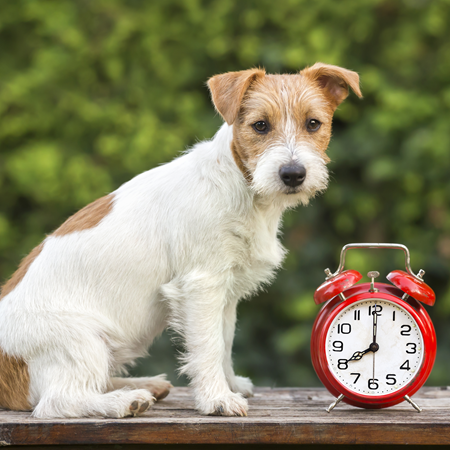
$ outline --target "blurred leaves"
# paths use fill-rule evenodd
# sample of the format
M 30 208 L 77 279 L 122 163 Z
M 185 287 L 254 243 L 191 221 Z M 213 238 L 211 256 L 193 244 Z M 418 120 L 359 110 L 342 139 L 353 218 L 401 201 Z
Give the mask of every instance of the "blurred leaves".
M 439 346 L 438 361 L 430 382 L 449 384 L 450 334 L 447 330 L 450 317 L 450 213 L 447 205 L 450 197 L 450 81 L 450 3 L 446 0 L 327 0 L 309 1 L 229 0 L 77 0 L 20 0 L 0 3 L 0 171 L 0 279 L 5 280 L 28 251 L 72 213 L 94 199 L 114 189 L 134 175 L 169 160 L 200 139 L 210 138 L 221 122 L 210 103 L 205 81 L 215 73 L 264 65 L 269 72 L 294 72 L 319 60 L 359 71 L 364 98 L 361 102 L 353 95 L 336 111 L 333 138 L 329 148 L 331 177 L 329 190 L 307 207 L 286 213 L 283 240 L 290 253 L 274 285 L 258 297 L 241 305 L 235 349 L 237 370 L 261 384 L 309 385 L 317 383 L 309 359 L 309 335 L 317 309 L 311 296 L 323 279 L 323 268 L 336 269 L 341 246 L 356 241 L 399 242 L 411 247 L 413 270 L 426 269 L 426 280 L 437 292 L 437 304 L 430 312 L 437 326 Z M 403 265 L 402 255 L 350 251 L 346 266 L 362 271 L 379 270 L 383 275 Z M 166 336 L 151 350 L 155 358 L 142 363 L 135 372 L 173 371 L 174 362 Z

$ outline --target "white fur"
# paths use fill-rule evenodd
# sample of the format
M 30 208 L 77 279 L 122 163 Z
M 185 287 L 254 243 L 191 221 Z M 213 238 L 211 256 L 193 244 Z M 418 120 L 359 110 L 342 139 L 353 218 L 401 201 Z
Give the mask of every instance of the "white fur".
M 299 145 L 293 143 L 290 145 L 282 145 L 280 144 L 272 146 L 258 158 L 253 174 L 253 180 L 252 187 L 261 197 L 270 198 L 274 198 L 286 208 L 295 206 L 300 202 L 305 205 L 307 205 L 311 197 L 326 189 L 328 182 L 328 173 L 325 162 L 319 153 L 314 149 L 306 145 Z M 279 175 L 279 167 L 292 164 L 302 165 L 306 168 L 307 176 L 298 193 L 294 195 L 289 193 L 290 188 L 283 183 Z
M 31 381 L 29 398 L 37 418 L 95 416 L 122 417 L 130 414 L 130 404 L 137 401 L 139 405 L 154 402 L 152 394 L 135 382 L 126 383 L 110 378 L 121 372 L 138 357 L 144 356 L 153 339 L 169 325 L 182 336 L 186 351 L 182 359 L 184 372 L 191 378 L 198 410 L 204 414 L 245 415 L 247 410 L 246 397 L 252 394 L 251 380 L 234 375 L 231 354 L 238 300 L 251 295 L 264 283 L 269 283 L 286 254 L 277 237 L 282 212 L 287 207 L 303 202 L 326 186 L 327 175 L 324 162 L 317 152 L 305 146 L 286 148 L 280 145 L 261 156 L 255 168 L 253 185 L 249 186 L 236 165 L 231 154 L 232 126 L 224 125 L 212 140 L 203 142 L 170 163 L 138 175 L 115 191 L 112 211 L 94 228 L 58 237 L 47 236 L 42 251 L 31 265 L 21 283 L 0 302 L 0 347 L 9 354 L 22 358 L 27 362 Z M 292 160 L 301 162 L 308 170 L 307 179 L 298 194 L 286 195 L 277 176 L 280 165 Z M 164 387 L 164 380 L 158 379 L 158 388 Z

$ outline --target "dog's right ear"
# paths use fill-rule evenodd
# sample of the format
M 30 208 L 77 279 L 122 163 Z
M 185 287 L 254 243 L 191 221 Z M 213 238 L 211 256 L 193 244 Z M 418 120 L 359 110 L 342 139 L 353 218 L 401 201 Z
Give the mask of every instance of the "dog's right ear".
M 237 117 L 244 94 L 252 83 L 256 80 L 265 76 L 265 71 L 262 69 L 252 69 L 236 72 L 229 72 L 211 77 L 207 83 L 211 93 L 212 100 L 216 109 L 220 113 L 223 118 L 229 125 L 233 124 Z
M 321 89 L 323 89 L 326 96 L 335 109 L 349 94 L 349 85 L 357 96 L 362 98 L 362 94 L 359 85 L 359 77 L 357 73 L 337 66 L 320 63 L 317 63 L 312 66 L 304 69 L 299 74 L 316 82 Z

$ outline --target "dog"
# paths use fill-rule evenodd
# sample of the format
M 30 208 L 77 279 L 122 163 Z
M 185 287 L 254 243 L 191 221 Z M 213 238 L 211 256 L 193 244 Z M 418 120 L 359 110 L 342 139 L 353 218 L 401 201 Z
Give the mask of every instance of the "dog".
M 0 299 L 0 406 L 6 409 L 31 411 L 36 418 L 70 418 L 92 416 L 118 418 L 142 414 L 158 399 L 168 395 L 171 385 L 164 375 L 146 378 L 121 377 L 136 358 L 144 356 L 152 341 L 169 326 L 183 338 L 182 372 L 188 375 L 194 394 L 197 411 L 205 415 L 246 416 L 253 387 L 250 379 L 235 375 L 232 362 L 232 348 L 238 302 L 272 281 L 286 253 L 277 237 L 283 211 L 307 202 L 327 187 L 328 178 L 326 150 L 330 140 L 332 116 L 338 105 L 348 96 L 349 86 L 360 98 L 359 77 L 355 72 L 331 65 L 317 63 L 296 74 L 271 75 L 259 68 L 217 75 L 208 80 L 212 100 L 224 123 L 212 140 L 202 142 L 171 162 L 140 174 L 111 193 L 95 201 L 72 216 L 28 255 L 2 289 Z

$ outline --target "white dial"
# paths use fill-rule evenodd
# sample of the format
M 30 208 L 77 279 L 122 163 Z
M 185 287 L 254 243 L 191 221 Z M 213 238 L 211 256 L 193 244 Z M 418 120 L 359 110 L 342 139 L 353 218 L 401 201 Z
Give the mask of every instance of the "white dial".
M 420 330 L 415 320 L 406 309 L 390 301 L 379 299 L 371 299 L 358 301 L 341 311 L 333 321 L 328 331 L 326 341 L 326 353 L 329 367 L 334 376 L 348 389 L 356 393 L 371 396 L 378 396 L 390 394 L 402 388 L 414 379 L 423 362 L 424 350 L 423 338 Z

